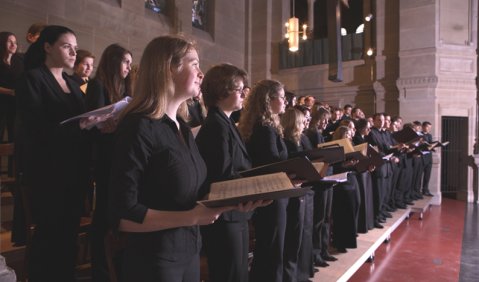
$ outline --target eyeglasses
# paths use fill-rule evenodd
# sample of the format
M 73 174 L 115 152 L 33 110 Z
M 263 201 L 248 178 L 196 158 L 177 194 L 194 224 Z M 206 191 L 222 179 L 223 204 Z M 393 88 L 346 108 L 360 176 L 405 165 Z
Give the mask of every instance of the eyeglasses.
M 237 89 L 232 89 L 230 90 L 238 93 L 243 94 L 245 90 L 243 89 L 245 88 L 235 88 Z

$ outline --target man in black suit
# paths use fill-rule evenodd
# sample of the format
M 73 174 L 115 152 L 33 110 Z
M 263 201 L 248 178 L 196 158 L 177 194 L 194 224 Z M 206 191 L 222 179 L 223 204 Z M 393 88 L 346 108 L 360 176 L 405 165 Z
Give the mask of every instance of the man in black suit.
M 429 189 L 429 182 L 431 174 L 432 166 L 432 153 L 430 152 L 423 155 L 423 167 L 422 188 L 422 194 L 428 196 L 433 196 Z M 427 143 L 432 143 L 432 135 L 430 134 L 432 126 L 430 122 L 426 121 L 425 120 L 422 124 L 422 132 L 424 141 L 429 142 Z

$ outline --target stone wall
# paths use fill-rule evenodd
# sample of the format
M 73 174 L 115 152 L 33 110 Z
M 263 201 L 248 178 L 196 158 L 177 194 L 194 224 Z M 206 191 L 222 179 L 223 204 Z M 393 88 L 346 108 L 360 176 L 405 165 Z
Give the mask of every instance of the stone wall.
M 134 65 L 139 63 L 143 49 L 150 40 L 160 35 L 181 33 L 197 42 L 199 47 L 202 70 L 206 72 L 211 65 L 225 62 L 229 62 L 241 67 L 245 66 L 246 31 L 245 0 L 225 1 L 209 1 L 211 11 L 215 12 L 211 18 L 208 32 L 192 27 L 191 22 L 191 16 L 192 2 L 188 0 L 180 0 L 168 1 L 169 5 L 166 10 L 166 15 L 155 13 L 145 8 L 144 1 L 136 0 L 47 0 L 43 1 L 33 0 L 0 0 L 0 30 L 14 32 L 17 36 L 21 49 L 24 53 L 28 47 L 25 37 L 26 31 L 31 24 L 37 22 L 64 25 L 75 31 L 79 47 L 93 52 L 97 56 L 96 65 L 105 47 L 113 43 L 119 43 L 133 52 Z

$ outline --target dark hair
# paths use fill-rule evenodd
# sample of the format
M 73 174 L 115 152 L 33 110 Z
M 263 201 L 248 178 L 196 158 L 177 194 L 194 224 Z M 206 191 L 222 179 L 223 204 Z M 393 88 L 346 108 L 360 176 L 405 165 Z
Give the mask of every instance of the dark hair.
M 27 34 L 31 34 L 34 35 L 42 32 L 42 31 L 46 26 L 45 24 L 41 23 L 33 23 L 29 28 L 27 32 Z
M 356 129 L 357 132 L 361 132 L 363 129 L 367 127 L 368 123 L 369 122 L 365 119 L 359 119 L 355 121 L 355 125 Z
M 11 32 L 5 31 L 4 32 L 0 32 L 0 58 L 2 63 L 3 63 L 5 58 L 6 58 L 7 53 L 7 49 L 6 45 L 8 40 L 8 37 L 13 36 L 15 36 L 15 34 Z
M 76 35 L 72 30 L 63 26 L 51 25 L 45 27 L 42 31 L 38 40 L 30 45 L 25 55 L 25 60 L 24 58 L 25 66 L 25 70 L 33 69 L 38 67 L 45 63 L 46 55 L 44 48 L 45 43 L 52 45 L 63 35 L 69 33 Z
M 74 66 L 78 66 L 83 60 L 83 59 L 87 58 L 91 58 L 95 59 L 95 56 L 89 51 L 81 49 L 80 49 L 76 51 L 77 54 L 76 59 L 74 65 Z
M 127 95 L 131 95 L 131 83 L 129 74 L 124 80 L 120 74 L 120 69 L 123 59 L 126 54 L 130 54 L 132 56 L 131 52 L 118 44 L 115 43 L 108 46 L 103 52 L 95 75 L 95 79 L 101 82 L 106 89 L 109 96 L 110 101 L 114 103 L 122 99 L 125 92 Z
M 348 104 L 347 104 L 342 108 L 345 110 L 348 108 L 353 108 L 352 105 Z
M 402 117 L 400 116 L 395 116 L 391 118 L 391 122 L 395 122 L 399 120 L 402 120 Z
M 294 108 L 300 111 L 301 111 L 305 116 L 307 112 L 309 112 L 311 116 L 311 110 L 307 107 L 303 105 L 295 105 Z
M 422 124 L 423 127 L 429 125 L 433 125 L 428 121 L 424 121 Z
M 421 126 L 422 125 L 421 122 L 416 120 L 416 121 L 411 122 L 416 126 Z
M 288 103 L 288 106 L 293 106 L 293 101 L 296 96 L 293 92 L 287 91 L 285 91 L 285 96 Z
M 247 75 L 246 71 L 235 66 L 230 64 L 221 64 L 214 66 L 208 70 L 203 79 L 201 86 L 201 90 L 203 95 L 203 99 L 206 107 L 209 108 L 216 106 L 219 101 L 226 98 L 230 95 L 230 91 L 235 88 L 235 79 L 242 79 L 244 84 L 247 84 Z

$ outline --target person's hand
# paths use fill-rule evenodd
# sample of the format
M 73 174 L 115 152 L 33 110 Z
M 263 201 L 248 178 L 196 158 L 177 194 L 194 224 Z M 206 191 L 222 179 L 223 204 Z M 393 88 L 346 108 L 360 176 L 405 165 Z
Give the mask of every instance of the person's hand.
M 89 129 L 96 125 L 97 127 L 101 127 L 99 125 L 104 122 L 111 118 L 113 116 L 110 114 L 106 114 L 108 115 L 96 116 L 91 116 L 80 119 L 80 120 L 79 124 L 81 129 Z
M 258 200 L 256 201 L 251 201 L 244 203 L 242 203 L 238 204 L 237 209 L 238 211 L 243 212 L 249 212 L 259 207 L 263 207 L 268 205 L 272 203 L 274 201 L 272 200 Z
M 373 165 L 369 165 L 368 170 L 370 172 L 372 172 L 377 168 Z
M 202 205 L 196 205 L 191 211 L 192 217 L 193 215 L 194 225 L 208 225 L 214 223 L 219 217 L 223 212 L 229 211 L 237 208 L 235 207 L 237 206 L 231 206 L 215 208 L 209 208 Z
M 102 126 L 99 126 L 100 132 L 105 133 L 111 133 L 115 131 L 117 127 L 119 121 L 112 117 L 106 120 L 100 124 L 98 124 Z
M 349 160 L 348 160 L 343 163 L 343 167 L 350 167 L 355 165 L 360 161 L 355 159 L 351 159 Z

